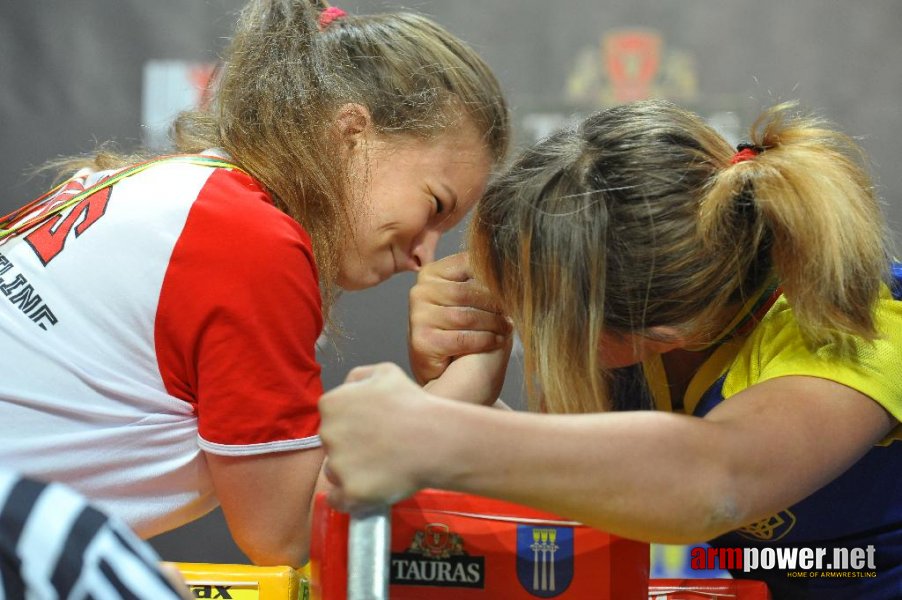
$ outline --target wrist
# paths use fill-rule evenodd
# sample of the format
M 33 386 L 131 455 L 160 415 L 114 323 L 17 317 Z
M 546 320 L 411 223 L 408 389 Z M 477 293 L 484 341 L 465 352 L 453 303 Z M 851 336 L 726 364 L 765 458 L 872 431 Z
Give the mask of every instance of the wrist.
M 414 481 L 418 488 L 432 488 L 458 491 L 463 470 L 469 467 L 465 464 L 469 459 L 465 454 L 466 444 L 461 444 L 461 431 L 466 431 L 469 427 L 465 424 L 466 414 L 458 409 L 472 408 L 465 404 L 434 395 L 430 395 L 423 399 L 417 420 L 421 425 L 419 438 L 423 442 L 416 447 L 428 449 L 417 453 L 413 473 Z
M 440 376 L 428 382 L 423 386 L 425 390 L 434 395 L 475 405 L 491 406 L 497 399 L 503 386 L 506 363 L 499 365 L 500 350 L 492 353 L 467 355 L 458 358 L 451 362 Z
M 428 394 L 417 398 L 416 404 L 410 408 L 409 415 L 411 419 L 407 429 L 416 440 L 406 446 L 411 449 L 405 453 L 409 460 L 406 476 L 416 489 L 439 487 L 438 481 L 445 459 L 443 453 L 447 448 L 447 443 L 444 438 L 445 426 L 442 410 L 443 399 Z M 428 383 L 423 388 L 427 389 Z

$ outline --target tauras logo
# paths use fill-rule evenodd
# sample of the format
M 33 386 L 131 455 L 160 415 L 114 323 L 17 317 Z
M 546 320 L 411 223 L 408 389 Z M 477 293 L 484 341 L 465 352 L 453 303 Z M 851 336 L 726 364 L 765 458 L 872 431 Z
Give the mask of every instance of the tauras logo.
M 418 559 L 406 554 L 392 554 L 391 574 L 390 583 L 402 585 L 419 585 L 447 587 L 484 588 L 484 557 L 455 557 L 448 559 Z
M 447 525 L 442 523 L 430 523 L 421 531 L 416 532 L 409 548 L 403 553 L 392 553 L 391 558 L 390 583 L 397 585 L 478 588 L 484 588 L 484 556 L 469 556 L 463 548 L 463 540 L 460 535 L 453 533 Z

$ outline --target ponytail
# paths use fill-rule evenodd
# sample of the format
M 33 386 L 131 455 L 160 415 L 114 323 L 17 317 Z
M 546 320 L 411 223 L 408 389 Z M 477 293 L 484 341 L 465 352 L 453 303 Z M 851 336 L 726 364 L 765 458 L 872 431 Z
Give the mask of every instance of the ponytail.
M 341 155 L 329 129 L 339 96 L 324 59 L 319 34 L 316 10 L 308 0 L 256 0 L 249 3 L 241 14 L 227 59 L 214 110 L 219 139 L 223 149 L 270 190 L 278 207 L 302 224 L 310 234 L 321 281 L 324 311 L 327 315 L 334 296 L 333 284 L 338 268 L 335 252 L 351 229 L 351 210 L 346 188 L 345 169 L 335 163 Z
M 852 335 L 872 339 L 877 335 L 872 312 L 888 268 L 887 238 L 880 207 L 864 163 L 862 151 L 852 139 L 827 127 L 822 121 L 814 117 L 790 114 L 795 104 L 783 104 L 766 111 L 752 126 L 750 140 L 761 152 L 755 157 L 730 164 L 729 156 L 722 155 L 723 167 L 716 172 L 700 205 L 700 228 L 704 242 L 725 251 L 732 246 L 737 263 L 751 263 L 766 255 L 795 314 L 803 334 L 813 343 L 842 342 Z
M 718 343 L 737 308 L 755 300 L 776 281 L 780 283 L 807 340 L 819 344 L 835 342 L 842 351 L 853 336 L 872 340 L 877 335 L 873 312 L 889 263 L 882 215 L 856 143 L 809 117 L 790 116 L 791 104 L 769 109 L 751 129 L 752 150 L 739 153 L 701 118 L 664 100 L 648 100 L 615 107 L 588 117 L 578 127 L 552 135 L 522 153 L 504 175 L 494 180 L 475 210 L 468 239 L 474 271 L 498 297 L 520 332 L 524 347 L 524 365 L 532 399 L 550 413 L 644 408 L 651 404 L 632 373 L 604 373 L 599 356 L 601 340 L 628 340 L 635 335 L 666 341 L 672 334 L 701 348 Z

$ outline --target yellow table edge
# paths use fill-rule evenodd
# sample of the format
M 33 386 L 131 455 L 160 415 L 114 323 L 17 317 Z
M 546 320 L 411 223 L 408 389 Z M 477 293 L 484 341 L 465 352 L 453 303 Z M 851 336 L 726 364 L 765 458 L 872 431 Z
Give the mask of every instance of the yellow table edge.
M 295 600 L 307 598 L 308 592 L 309 565 L 296 569 L 286 566 L 276 566 L 268 567 L 238 564 L 189 563 L 181 562 L 164 562 L 163 565 L 168 565 L 177 569 L 185 580 L 194 597 L 222 597 L 221 591 L 228 589 L 230 597 L 236 600 L 250 599 L 267 600 Z M 197 595 L 208 592 L 209 595 Z

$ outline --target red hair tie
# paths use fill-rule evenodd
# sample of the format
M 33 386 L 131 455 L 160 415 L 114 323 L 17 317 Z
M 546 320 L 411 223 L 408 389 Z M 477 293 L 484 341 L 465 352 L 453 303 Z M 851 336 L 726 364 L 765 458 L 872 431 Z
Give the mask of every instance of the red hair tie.
M 737 152 L 731 157 L 730 164 L 732 165 L 749 160 L 753 159 L 765 150 L 762 147 L 751 144 L 744 143 L 737 146 Z
M 337 7 L 331 6 L 321 12 L 319 19 L 319 28 L 321 31 L 325 29 L 334 21 L 347 15 L 345 11 Z

